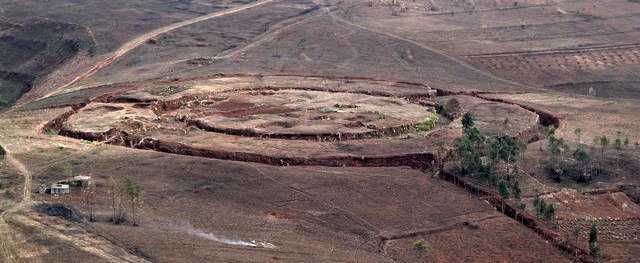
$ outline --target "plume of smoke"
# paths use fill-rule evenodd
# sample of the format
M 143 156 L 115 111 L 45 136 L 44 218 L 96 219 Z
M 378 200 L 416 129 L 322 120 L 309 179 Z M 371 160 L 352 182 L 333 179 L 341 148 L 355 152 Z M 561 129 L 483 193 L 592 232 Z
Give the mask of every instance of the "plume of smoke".
M 230 245 L 249 247 L 258 248 L 258 247 L 263 248 L 275 249 L 277 247 L 270 243 L 253 240 L 249 241 L 233 239 L 230 239 L 220 235 L 217 235 L 212 233 L 208 233 L 202 230 L 194 228 L 189 222 L 174 222 L 167 220 L 156 221 L 155 223 L 165 228 L 175 231 L 185 233 L 201 238 L 225 244 Z

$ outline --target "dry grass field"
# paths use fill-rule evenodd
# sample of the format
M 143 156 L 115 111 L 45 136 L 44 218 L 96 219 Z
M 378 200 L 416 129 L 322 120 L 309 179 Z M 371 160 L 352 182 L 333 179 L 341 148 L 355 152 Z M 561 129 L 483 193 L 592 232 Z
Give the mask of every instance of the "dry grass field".
M 640 85 L 640 2 L 632 0 L 595 1 L 547 0 L 370 0 L 150 1 L 0 0 L 0 249 L 0 262 L 410 262 L 635 262 L 640 255 Z M 464 141 L 472 132 L 463 113 L 471 113 L 484 141 L 466 151 L 477 151 L 481 169 L 472 175 L 465 168 Z M 94 183 L 90 188 L 72 187 L 70 194 L 52 195 L 39 190 L 75 175 L 90 176 Z M 493 163 L 495 142 L 517 142 L 516 160 Z M 599 256 L 588 240 L 592 224 L 598 228 Z

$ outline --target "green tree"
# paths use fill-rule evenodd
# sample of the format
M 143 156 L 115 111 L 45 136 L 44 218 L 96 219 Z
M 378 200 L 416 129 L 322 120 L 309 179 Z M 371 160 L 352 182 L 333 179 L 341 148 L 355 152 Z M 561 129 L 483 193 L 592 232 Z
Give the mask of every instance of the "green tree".
M 512 191 L 511 191 L 514 198 L 519 201 L 521 198 L 522 192 L 520 186 L 519 188 L 519 183 L 517 181 L 513 184 L 512 189 Z
M 468 112 L 463 115 L 462 121 L 463 129 L 463 136 L 455 140 L 455 151 L 461 160 L 462 172 L 464 174 L 474 174 L 478 172 L 483 168 L 481 159 L 480 150 L 482 147 L 484 139 L 475 125 L 475 119 L 471 113 Z
M 543 214 L 545 219 L 552 221 L 555 219 L 555 208 L 553 204 L 547 204 L 543 209 Z
M 461 162 L 462 170 L 463 174 L 473 174 L 477 172 L 481 169 L 482 163 L 480 154 L 477 148 L 475 143 L 467 136 L 463 136 L 455 141 L 455 147 L 457 155 L 461 158 Z
M 496 137 L 491 140 L 488 147 L 488 155 L 491 162 L 490 164 L 493 169 L 497 162 L 502 161 L 506 163 L 509 170 L 507 172 L 507 181 L 510 182 L 515 170 L 518 157 L 526 145 L 519 142 L 514 138 L 509 136 L 499 136 L 501 137 Z
M 606 149 L 609 145 L 609 140 L 606 135 L 600 136 L 602 137 L 597 138 L 597 143 L 601 148 L 601 158 L 604 163 Z
M 553 173 L 555 181 L 560 181 L 563 174 L 564 174 L 565 154 L 569 150 L 569 146 L 565 142 L 563 138 L 557 138 L 552 134 L 548 140 L 548 146 L 549 160 L 553 168 Z
M 589 235 L 589 246 L 590 254 L 597 259 L 599 259 L 602 257 L 602 253 L 598 243 L 598 232 L 597 227 L 595 223 L 593 223 L 590 230 Z
M 142 193 L 142 188 L 138 183 L 133 180 L 127 177 L 126 182 L 126 192 L 129 198 L 130 205 L 131 209 L 132 218 L 132 222 L 134 226 L 137 226 L 136 213 L 136 207 L 138 207 L 140 202 L 140 200 Z
M 505 199 L 506 199 L 510 198 L 510 194 L 506 183 L 505 181 L 500 181 L 498 185 L 498 191 L 501 197 Z
M 579 182 L 585 182 L 590 181 L 591 177 L 590 172 L 590 164 L 591 158 L 585 149 L 581 146 L 580 146 L 578 147 L 577 147 L 573 154 L 574 158 L 579 162 L 581 169 L 581 174 L 578 179 Z
M 500 181 L 498 185 L 498 191 L 501 197 L 502 197 L 501 201 L 502 209 L 501 211 L 504 211 L 504 203 L 506 198 L 507 200 L 510 196 L 510 194 L 508 190 L 507 185 L 504 181 Z
M 463 126 L 463 129 L 465 132 L 473 127 L 475 127 L 475 118 L 472 113 L 468 112 L 466 112 L 463 116 L 461 122 Z

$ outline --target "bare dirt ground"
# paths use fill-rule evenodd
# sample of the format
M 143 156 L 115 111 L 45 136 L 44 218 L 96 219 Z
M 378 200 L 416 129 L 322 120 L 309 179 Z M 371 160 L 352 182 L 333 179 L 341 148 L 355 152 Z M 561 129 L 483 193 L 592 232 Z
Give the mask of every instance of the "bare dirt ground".
M 77 25 L 91 34 L 96 54 L 79 53 L 41 78 L 19 105 L 1 113 L 0 144 L 9 151 L 0 182 L 12 196 L 0 218 L 0 259 L 9 262 L 67 260 L 81 262 L 471 262 L 593 262 L 587 251 L 586 237 L 590 223 L 598 223 L 605 262 L 632 262 L 639 256 L 637 188 L 640 155 L 638 150 L 640 123 L 636 87 L 640 67 L 637 54 L 637 1 L 613 0 L 604 5 L 597 1 L 308 1 L 304 0 L 244 1 L 77 1 L 59 0 L 45 6 L 37 1 L 0 1 L 0 34 L 38 17 Z M 527 210 L 515 209 L 514 200 L 503 200 L 482 182 L 448 176 L 435 177 L 436 154 L 451 147 L 461 132 L 460 120 L 432 114 L 436 106 L 455 98 L 463 111 L 473 112 L 484 135 L 511 135 L 529 143 L 518 180 L 523 186 Z M 621 151 L 609 150 L 599 163 L 609 169 L 589 184 L 550 180 L 541 163 L 548 158 L 540 128 L 553 125 L 572 147 L 581 142 L 596 159 L 599 149 L 592 141 L 595 136 L 624 134 L 632 144 Z M 139 182 L 144 191 L 138 226 L 112 224 L 108 181 L 128 178 Z M 32 193 L 36 186 L 61 181 L 70 166 L 73 174 L 94 176 L 97 194 L 92 206 L 83 201 L 76 188 L 71 195 L 53 196 Z M 77 222 L 45 214 L 34 208 L 41 204 L 66 204 L 83 216 L 94 210 L 97 222 Z M 557 206 L 557 221 L 537 220 L 530 201 L 537 195 Z M 414 241 L 424 240 L 427 250 L 416 251 Z M 580 237 L 576 243 L 568 235 L 580 226 Z M 431 126 L 426 120 L 433 115 L 440 119 Z M 574 128 L 582 128 L 581 139 L 574 135 Z

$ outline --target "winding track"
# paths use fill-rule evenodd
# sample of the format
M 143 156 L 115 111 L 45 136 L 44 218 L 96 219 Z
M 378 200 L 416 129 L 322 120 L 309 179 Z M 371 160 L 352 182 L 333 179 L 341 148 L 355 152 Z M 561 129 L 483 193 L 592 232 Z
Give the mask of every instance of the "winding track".
M 110 65 L 132 50 L 142 45 L 149 40 L 162 34 L 187 26 L 214 18 L 225 16 L 263 5 L 278 0 L 262 0 L 250 4 L 244 5 L 226 10 L 212 13 L 187 20 L 168 25 L 146 33 L 131 40 L 122 45 L 121 47 L 107 56 L 85 72 L 76 77 L 67 83 L 60 86 L 41 98 L 48 97 L 59 92 L 83 79 L 91 76 L 100 70 Z

